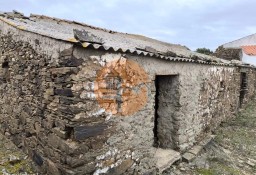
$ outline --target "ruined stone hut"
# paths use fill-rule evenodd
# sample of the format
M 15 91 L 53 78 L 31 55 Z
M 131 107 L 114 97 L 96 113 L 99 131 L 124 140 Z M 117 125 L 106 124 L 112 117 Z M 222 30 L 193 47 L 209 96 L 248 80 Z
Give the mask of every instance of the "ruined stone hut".
M 0 109 L 0 130 L 33 159 L 42 174 L 82 175 L 87 174 L 145 174 L 156 171 L 171 163 L 173 156 L 178 159 L 188 150 L 210 135 L 213 130 L 224 120 L 236 113 L 238 109 L 248 102 L 255 92 L 255 69 L 238 61 L 235 64 L 229 61 L 196 53 L 183 46 L 166 43 L 142 36 L 116 32 L 91 26 L 81 23 L 37 15 L 25 16 L 17 12 L 0 14 L 0 62 L 1 66 L 0 87 L 1 102 Z

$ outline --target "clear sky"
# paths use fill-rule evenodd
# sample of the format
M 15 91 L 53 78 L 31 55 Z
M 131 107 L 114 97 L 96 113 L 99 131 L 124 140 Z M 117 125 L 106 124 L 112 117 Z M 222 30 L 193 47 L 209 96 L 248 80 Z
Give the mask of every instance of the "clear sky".
M 192 50 L 201 47 L 205 47 L 214 50 L 220 45 L 248 35 L 256 33 L 256 24 L 255 20 L 256 12 L 256 0 L 165 0 L 0 0 L 0 11 L 11 11 L 14 9 L 22 12 L 28 15 L 31 13 L 40 14 L 83 22 L 92 25 L 122 32 L 140 34 L 171 43 L 185 45 Z

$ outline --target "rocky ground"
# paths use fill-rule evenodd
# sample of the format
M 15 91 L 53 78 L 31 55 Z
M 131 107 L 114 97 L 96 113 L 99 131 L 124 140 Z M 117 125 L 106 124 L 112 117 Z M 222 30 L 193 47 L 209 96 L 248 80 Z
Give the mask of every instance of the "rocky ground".
M 208 144 L 205 149 L 201 151 L 200 155 L 196 158 L 189 164 L 185 163 L 181 163 L 173 166 L 162 174 L 169 175 L 256 175 L 256 100 L 253 100 L 244 110 L 240 111 L 238 115 L 232 119 L 222 124 L 215 133 L 216 135 L 215 139 Z
M 2 135 L 0 133 L 0 175 L 30 175 L 35 174 L 32 168 L 32 163 L 25 154 L 22 153 L 13 143 L 8 140 Z
M 254 100 L 244 110 L 240 111 L 238 115 L 232 119 L 222 124 L 216 132 L 216 136 L 214 140 L 210 142 L 202 152 L 190 163 L 178 163 L 163 173 L 163 175 L 256 175 L 256 100 Z M 8 175 L 11 174 L 34 174 L 31 161 L 28 160 L 26 155 L 22 153 L 9 141 L 0 134 L 0 174 Z

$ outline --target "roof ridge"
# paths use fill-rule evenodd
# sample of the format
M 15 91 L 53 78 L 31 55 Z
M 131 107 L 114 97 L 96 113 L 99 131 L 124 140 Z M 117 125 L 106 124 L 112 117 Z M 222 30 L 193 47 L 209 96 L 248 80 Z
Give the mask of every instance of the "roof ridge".
M 88 27 L 92 29 L 99 30 L 109 33 L 114 34 L 121 34 L 133 36 L 136 36 L 148 39 L 154 40 L 160 42 L 164 44 L 172 45 L 183 46 L 179 44 L 174 44 L 158 40 L 154 38 L 148 37 L 141 34 L 131 33 L 122 32 L 111 30 L 105 28 L 93 26 L 83 22 L 79 22 L 74 20 L 69 20 L 60 18 L 52 17 L 51 16 L 35 14 L 31 13 L 29 18 L 45 19 L 49 19 L 55 21 L 61 22 L 65 22 L 69 24 L 74 24 L 78 25 L 82 27 Z
M 233 41 L 222 44 L 222 46 L 223 46 L 230 43 L 243 39 L 251 36 L 256 35 L 256 33 L 252 34 L 242 37 L 238 39 L 234 40 Z
M 91 25 L 81 22 L 76 21 L 74 20 L 70 20 L 58 18 L 44 15 L 32 14 L 31 12 L 30 17 L 30 18 L 45 19 L 49 19 L 55 21 L 61 22 L 65 22 L 69 24 L 74 24 L 79 25 L 83 27 L 88 27 L 92 29 L 101 30 L 105 32 L 112 33 L 121 33 L 123 32 L 119 32 L 111 30 L 104 28 L 98 27 Z M 126 34 L 128 33 L 124 33 L 122 34 Z
M 166 60 L 182 62 L 190 62 L 202 64 L 207 64 L 227 66 L 235 66 L 229 61 L 227 61 L 220 58 L 207 56 L 208 55 L 200 55 L 197 53 L 191 51 L 187 48 L 178 44 L 169 43 L 152 38 L 141 35 L 135 34 L 131 34 L 123 33 L 119 32 L 113 33 L 109 30 L 97 27 L 74 21 L 56 18 L 43 15 L 31 14 L 30 17 L 26 17 L 19 13 L 13 11 L 13 13 L 7 14 L 0 15 L 0 20 L 7 24 L 16 28 L 20 30 L 37 34 L 54 39 L 59 40 L 66 42 L 70 42 L 81 46 L 85 48 L 101 49 L 106 51 L 133 54 L 141 56 L 146 56 L 164 59 Z M 74 30 L 76 27 L 79 32 L 87 32 L 87 34 L 92 41 L 85 38 L 78 37 L 76 40 Z M 95 35 L 100 40 L 95 43 Z M 18 16 L 12 16 L 14 12 Z M 20 20 L 19 18 L 25 18 L 24 20 Z M 39 20 L 41 19 L 47 19 L 45 20 Z M 64 22 L 62 26 L 61 22 Z

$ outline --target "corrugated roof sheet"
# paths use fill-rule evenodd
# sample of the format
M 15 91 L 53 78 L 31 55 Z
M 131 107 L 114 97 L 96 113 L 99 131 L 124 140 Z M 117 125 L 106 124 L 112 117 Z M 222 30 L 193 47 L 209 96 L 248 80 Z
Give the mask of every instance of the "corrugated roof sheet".
M 241 46 L 241 47 L 245 54 L 252 56 L 256 56 L 256 45 L 247 45 L 245 46 Z
M 74 43 L 86 48 L 101 49 L 108 51 L 137 54 L 135 55 L 149 56 L 173 61 L 192 62 L 196 62 L 201 64 L 230 65 L 230 61 L 224 60 L 216 57 L 210 56 L 205 55 L 190 51 L 187 47 L 175 44 L 163 42 L 150 38 L 144 36 L 117 32 L 92 26 L 85 24 L 73 21 L 64 20 L 40 15 L 30 15 L 30 17 L 27 17 L 20 13 L 15 11 L 11 13 L 0 13 L 0 20 L 19 29 L 35 33 L 56 39 Z

